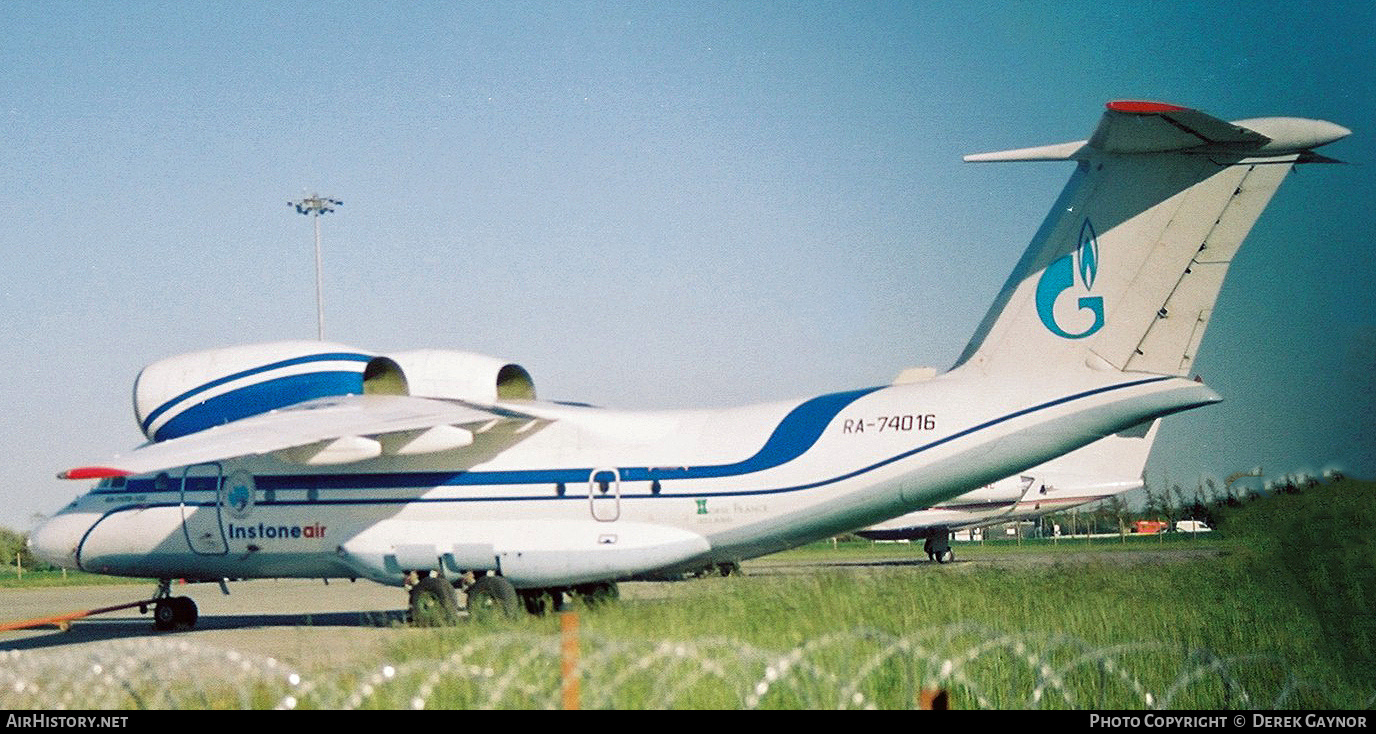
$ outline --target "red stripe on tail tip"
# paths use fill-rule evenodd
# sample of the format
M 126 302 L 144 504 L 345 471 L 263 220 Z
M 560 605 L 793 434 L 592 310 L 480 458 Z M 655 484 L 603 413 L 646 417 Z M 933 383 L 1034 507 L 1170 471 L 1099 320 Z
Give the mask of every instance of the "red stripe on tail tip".
M 1138 100 L 1117 100 L 1106 103 L 1106 108 L 1110 110 L 1127 113 L 1142 114 L 1156 114 L 1180 111 L 1188 111 L 1189 108 L 1164 103 Z
M 133 472 L 107 467 L 79 467 L 61 473 L 57 476 L 62 479 L 79 480 L 116 478 L 129 476 Z

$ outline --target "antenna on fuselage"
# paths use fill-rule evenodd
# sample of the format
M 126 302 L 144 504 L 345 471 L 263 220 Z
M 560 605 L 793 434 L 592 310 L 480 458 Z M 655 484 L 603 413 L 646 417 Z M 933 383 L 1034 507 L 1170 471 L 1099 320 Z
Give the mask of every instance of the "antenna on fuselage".
M 313 195 L 298 201 L 288 201 L 289 206 L 293 206 L 297 212 L 303 215 L 313 215 L 316 276 L 316 284 L 318 327 L 318 339 L 324 341 L 324 328 L 322 280 L 321 240 L 319 219 L 321 214 L 333 212 L 335 207 L 342 206 L 342 201 Z

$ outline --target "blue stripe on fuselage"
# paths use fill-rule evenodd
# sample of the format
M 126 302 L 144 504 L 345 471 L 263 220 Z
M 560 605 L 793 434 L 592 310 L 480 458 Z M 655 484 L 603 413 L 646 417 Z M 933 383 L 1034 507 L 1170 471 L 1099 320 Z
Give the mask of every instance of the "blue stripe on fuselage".
M 730 464 L 661 468 L 633 467 L 618 469 L 622 481 L 638 481 L 711 478 L 733 476 L 770 469 L 799 457 L 813 446 L 837 414 L 856 400 L 882 388 L 875 387 L 821 396 L 807 401 L 796 407 L 784 417 L 761 449 L 745 460 Z M 264 476 L 256 479 L 259 489 L 348 489 L 566 483 L 587 482 L 593 468 L 582 468 L 534 470 L 333 474 L 305 476 L 293 475 Z
M 857 399 L 883 388 L 872 388 L 817 397 L 797 406 L 782 420 L 764 446 L 753 457 L 731 464 L 676 468 L 620 467 L 622 481 L 648 481 L 656 479 L 693 479 L 731 476 L 773 468 L 802 455 L 813 446 L 834 417 Z M 289 475 L 264 475 L 254 478 L 260 490 L 288 490 L 421 489 L 446 486 L 530 485 L 587 482 L 593 468 L 531 470 L 408 472 Z M 795 486 L 734 491 L 692 492 L 673 492 L 666 489 L 661 495 L 622 495 L 622 499 L 669 497 L 769 495 L 809 489 L 849 479 L 1008 421 L 1052 407 L 1107 392 L 1173 379 L 1164 375 L 1091 389 L 1015 411 L 848 472 Z M 339 499 L 312 501 L 303 504 L 359 504 L 466 501 L 467 498 L 404 498 Z M 112 493 L 153 492 L 153 478 L 130 480 L 123 489 L 97 490 Z M 473 497 L 472 501 L 515 501 L 537 499 L 588 499 L 586 494 L 571 492 L 562 497 Z

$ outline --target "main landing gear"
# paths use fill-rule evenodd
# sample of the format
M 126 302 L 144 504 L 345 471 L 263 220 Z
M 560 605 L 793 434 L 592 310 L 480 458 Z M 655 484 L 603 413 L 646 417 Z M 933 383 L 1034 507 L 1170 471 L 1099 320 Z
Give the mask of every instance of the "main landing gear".
M 927 554 L 930 560 L 943 564 L 951 562 L 955 559 L 953 551 L 950 546 L 948 536 L 944 533 L 928 537 L 924 542 L 924 550 Z
M 171 579 L 161 579 L 158 583 L 158 590 L 154 597 L 153 620 L 153 628 L 158 631 L 186 630 L 193 628 L 198 618 L 198 610 L 193 600 L 188 597 L 172 597 L 171 592 Z
M 522 589 L 517 592 L 527 613 L 536 616 L 541 616 L 549 612 L 561 612 L 569 610 L 575 600 L 585 606 L 591 608 L 619 599 L 619 590 L 615 582 L 596 582 L 577 585 L 573 587 Z
M 468 573 L 456 584 L 441 576 L 426 573 L 423 577 L 418 574 L 409 582 L 409 619 L 414 625 L 425 627 L 451 626 L 459 620 L 460 610 L 456 586 L 465 591 L 466 603 L 464 608 L 470 619 L 484 620 L 502 617 L 511 618 L 520 614 L 521 600 L 514 586 L 503 577 L 486 575 L 474 578 Z
M 587 606 L 593 607 L 616 599 L 620 596 L 615 582 L 599 582 L 579 585 L 569 588 L 555 588 L 517 589 L 503 576 L 465 574 L 457 583 L 428 572 L 413 574 L 408 581 L 409 595 L 409 619 L 413 625 L 426 627 L 454 625 L 465 610 L 470 621 L 483 622 L 498 619 L 519 617 L 522 611 L 538 616 L 550 611 L 565 611 L 571 599 L 577 599 Z M 458 602 L 458 591 L 464 591 L 467 603 L 461 608 Z

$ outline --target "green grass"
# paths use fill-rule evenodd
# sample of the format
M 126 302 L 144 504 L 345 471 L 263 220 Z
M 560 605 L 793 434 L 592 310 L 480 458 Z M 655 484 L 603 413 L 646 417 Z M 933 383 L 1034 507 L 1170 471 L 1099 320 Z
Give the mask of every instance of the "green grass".
M 963 544 L 956 551 L 964 557 L 1068 550 L 1208 547 L 1220 552 L 1207 558 L 1159 563 L 1126 564 L 1083 559 L 1016 568 L 971 565 L 871 567 L 813 574 L 718 578 L 668 584 L 664 600 L 629 600 L 581 612 L 584 655 L 597 660 L 582 672 L 591 705 L 622 707 L 809 707 L 843 705 L 911 706 L 919 688 L 934 684 L 952 689 L 957 706 L 1019 707 L 1350 708 L 1370 706 L 1376 693 L 1371 610 L 1376 591 L 1367 519 L 1376 499 L 1376 485 L 1345 481 L 1300 495 L 1271 497 L 1230 513 L 1212 536 L 1015 546 Z M 413 637 L 395 651 L 400 660 L 445 658 L 525 682 L 502 689 L 511 696 L 493 700 L 490 677 L 453 674 L 427 705 L 554 706 L 557 622 L 549 617 L 482 628 L 466 626 Z M 780 559 L 920 557 L 921 546 L 824 544 L 779 554 Z M 793 662 L 771 682 L 770 663 Z
M 1267 597 L 1278 600 L 1276 613 L 1314 629 L 1315 655 L 1346 678 L 1376 686 L 1376 536 L 1376 483 L 1347 481 L 1247 505 L 1226 515 L 1221 529 L 1236 543 L 1242 564 L 1257 573 L 1254 583 Z
M 1074 553 L 1096 550 L 1127 550 L 1151 552 L 1166 548 L 1220 549 L 1231 546 L 1220 534 L 1211 532 L 1194 535 L 1175 533 L 1156 535 L 1141 535 L 1129 534 L 1107 538 L 1072 538 L 1011 540 L 1002 538 L 984 541 L 956 541 L 951 544 L 959 559 L 993 558 L 1016 554 Z M 926 560 L 922 541 L 879 543 L 863 540 L 849 540 L 833 544 L 829 541 L 822 541 L 768 556 L 765 560 L 771 562 L 837 560 L 866 560 L 878 557 L 898 559 Z
M 13 566 L 0 568 L 0 588 L 40 588 L 70 586 L 82 586 L 98 584 L 151 584 L 152 580 L 94 574 L 78 571 L 47 570 L 35 571 L 24 570 L 21 578 Z
M 865 574 L 830 573 L 792 577 L 708 579 L 678 584 L 669 600 L 629 601 L 581 612 L 584 655 L 597 660 L 586 668 L 584 686 L 601 706 L 740 707 L 776 662 L 794 657 L 814 670 L 790 683 L 805 686 L 757 702 L 768 707 L 830 707 L 852 701 L 836 691 L 855 687 L 867 702 L 883 707 L 910 707 L 919 689 L 929 685 L 951 688 L 959 705 L 1140 708 L 1161 703 L 1176 708 L 1270 707 L 1324 708 L 1362 706 L 1372 691 L 1346 676 L 1320 651 L 1321 624 L 1288 613 L 1288 602 L 1264 592 L 1248 569 L 1226 562 L 1127 572 L 1112 566 L 1055 567 L 1017 572 L 928 567 L 917 573 L 899 570 Z M 463 627 L 410 638 L 397 659 L 444 659 L 467 647 L 461 662 L 524 679 L 539 695 L 490 700 L 487 680 L 452 676 L 438 706 L 545 706 L 555 685 L 557 620 L 541 618 L 485 628 Z M 664 701 L 662 691 L 690 681 L 682 694 Z M 686 646 L 689 652 L 671 656 L 660 649 Z M 623 681 L 616 673 L 641 668 Z M 712 665 L 728 672 L 707 676 Z

